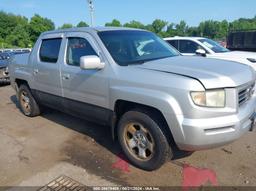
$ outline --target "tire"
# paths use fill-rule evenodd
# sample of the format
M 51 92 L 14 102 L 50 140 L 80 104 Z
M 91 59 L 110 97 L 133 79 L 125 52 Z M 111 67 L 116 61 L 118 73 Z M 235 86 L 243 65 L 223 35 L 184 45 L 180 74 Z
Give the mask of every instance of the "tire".
M 30 90 L 27 85 L 25 85 L 21 84 L 18 90 L 18 100 L 20 107 L 21 110 L 24 115 L 30 117 L 35 117 L 39 115 L 40 115 L 40 110 L 39 106 L 36 101 L 32 95 L 31 91 Z
M 170 147 L 167 139 L 164 133 L 163 121 L 159 120 L 160 119 L 157 115 L 150 113 L 145 110 L 133 110 L 125 113 L 121 118 L 118 124 L 118 129 L 117 131 L 118 135 L 118 139 L 124 153 L 129 161 L 135 166 L 144 170 L 151 171 L 155 170 L 161 167 L 165 163 L 168 158 L 172 156 L 172 151 Z
M 2 78 L 1 80 L 0 78 L 0 84 L 1 86 L 5 86 L 10 84 L 10 80 L 6 78 Z

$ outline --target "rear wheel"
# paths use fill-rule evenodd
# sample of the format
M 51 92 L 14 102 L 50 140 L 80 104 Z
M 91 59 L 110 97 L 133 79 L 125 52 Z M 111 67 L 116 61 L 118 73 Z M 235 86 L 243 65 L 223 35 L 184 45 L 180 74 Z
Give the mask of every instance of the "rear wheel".
M 164 133 L 161 121 L 159 121 L 157 116 L 151 114 L 146 112 L 137 110 L 132 110 L 134 111 L 129 111 L 122 116 L 119 122 L 118 127 L 118 138 L 122 148 L 125 154 L 132 164 L 142 169 L 150 171 L 157 169 L 163 165 L 167 158 L 170 156 L 171 152 L 167 139 L 164 134 Z
M 25 116 L 34 117 L 39 115 L 40 114 L 40 110 L 39 106 L 34 98 L 31 93 L 30 89 L 25 85 L 21 85 L 18 90 L 18 99 L 21 110 Z
M 3 78 L 1 79 L 0 80 L 0 85 L 9 85 L 10 84 L 10 80 L 7 78 Z

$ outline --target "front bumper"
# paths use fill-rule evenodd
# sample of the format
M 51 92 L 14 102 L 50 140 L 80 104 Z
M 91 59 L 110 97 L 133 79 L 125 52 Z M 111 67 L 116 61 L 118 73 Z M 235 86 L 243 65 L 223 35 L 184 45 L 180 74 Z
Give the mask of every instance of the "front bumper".
M 256 104 L 256 96 L 254 95 L 249 101 L 240 108 L 237 114 L 222 117 L 203 119 L 183 119 L 180 125 L 182 129 L 182 139 L 176 141 L 177 146 L 182 150 L 191 151 L 214 148 L 220 146 L 221 146 L 234 141 L 241 137 L 242 135 L 251 130 L 254 124 L 254 120 L 253 120 L 255 112 Z
M 7 67 L 5 68 L 0 68 L 0 79 L 9 79 L 9 72 Z

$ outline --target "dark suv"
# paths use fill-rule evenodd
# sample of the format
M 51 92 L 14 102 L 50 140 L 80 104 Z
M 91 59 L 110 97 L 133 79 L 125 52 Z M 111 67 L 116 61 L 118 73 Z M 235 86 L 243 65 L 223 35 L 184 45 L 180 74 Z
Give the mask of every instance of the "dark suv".
M 9 78 L 8 65 L 10 61 L 10 59 L 12 55 L 11 53 L 3 52 L 5 53 L 0 53 L 0 83 L 9 83 Z

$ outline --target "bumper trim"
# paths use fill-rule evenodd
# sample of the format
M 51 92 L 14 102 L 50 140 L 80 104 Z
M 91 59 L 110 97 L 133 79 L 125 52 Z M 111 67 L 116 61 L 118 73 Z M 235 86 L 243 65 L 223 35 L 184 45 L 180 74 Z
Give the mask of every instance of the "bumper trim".
M 215 118 L 199 119 L 182 119 L 180 125 L 183 131 L 183 137 L 179 139 L 175 140 L 177 145 L 181 150 L 192 151 L 207 149 L 218 147 L 232 142 L 238 139 L 242 136 L 247 132 L 256 128 L 256 113 L 255 109 L 256 103 L 256 96 L 253 96 L 247 103 L 242 106 L 244 107 L 239 108 L 238 112 L 231 115 L 223 116 Z
M 206 135 L 213 135 L 225 133 L 234 132 L 235 130 L 234 126 L 226 126 L 228 127 L 214 128 L 208 129 L 204 129 Z

